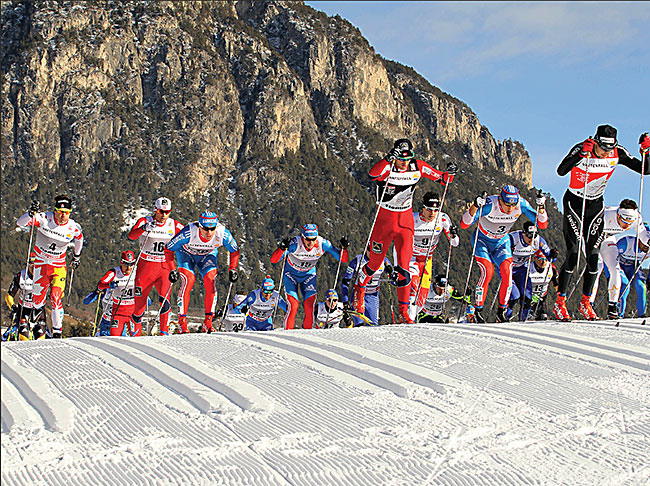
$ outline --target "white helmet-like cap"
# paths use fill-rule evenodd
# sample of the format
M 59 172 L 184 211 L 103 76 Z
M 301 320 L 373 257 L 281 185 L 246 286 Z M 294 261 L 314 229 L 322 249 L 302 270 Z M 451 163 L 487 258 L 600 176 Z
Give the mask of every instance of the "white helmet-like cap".
M 160 197 L 162 198 L 158 198 L 155 202 L 155 207 L 157 210 L 170 211 L 171 209 L 171 200 L 165 197 Z

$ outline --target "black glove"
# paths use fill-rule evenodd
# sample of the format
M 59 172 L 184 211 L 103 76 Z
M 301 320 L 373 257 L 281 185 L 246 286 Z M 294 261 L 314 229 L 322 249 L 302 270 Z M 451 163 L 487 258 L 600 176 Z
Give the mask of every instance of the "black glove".
M 39 212 L 40 208 L 40 202 L 37 200 L 33 200 L 29 208 L 28 213 L 30 217 L 33 217 L 35 213 Z
M 539 207 L 544 206 L 546 201 L 546 197 L 543 193 L 541 189 L 537 191 L 536 198 L 536 205 Z
M 340 240 L 340 242 L 339 242 L 342 249 L 347 249 L 349 246 L 349 242 L 346 236 L 343 236 Z
M 452 224 L 450 227 L 449 232 L 451 238 L 455 238 L 458 234 L 458 228 L 456 225 Z
M 287 250 L 291 242 L 291 239 L 287 237 L 283 238 L 278 245 L 279 248 L 283 250 Z
M 391 266 L 386 264 L 385 271 L 387 273 L 390 280 L 393 285 L 397 285 L 397 282 L 399 278 L 399 273 Z
M 551 262 L 556 260 L 558 256 L 558 250 L 554 248 L 550 250 L 548 257 Z
M 349 301 L 344 303 L 343 304 L 343 308 L 344 312 L 347 311 L 351 311 L 352 309 L 350 302 Z
M 481 208 L 485 205 L 487 196 L 487 192 L 483 191 L 480 195 L 476 196 L 473 202 L 473 203 L 477 208 Z
M 172 284 L 178 281 L 180 275 L 178 270 L 171 270 L 169 274 L 169 280 Z
M 236 282 L 238 279 L 238 273 L 236 269 L 230 269 L 229 272 L 229 281 L 232 283 Z
M 16 314 L 17 314 L 19 310 L 19 306 L 17 304 L 13 304 L 11 308 L 11 313 L 15 315 Z
M 449 175 L 454 175 L 457 173 L 458 169 L 458 167 L 456 163 L 452 161 L 450 161 L 447 166 L 446 171 Z
M 396 147 L 392 149 L 391 149 L 385 157 L 385 158 L 388 162 L 392 162 L 393 161 L 401 155 L 401 151 Z
M 73 270 L 77 268 L 78 268 L 79 265 L 81 260 L 80 255 L 73 255 L 73 257 L 70 265 Z
M 226 316 L 225 315 L 227 311 L 226 311 L 223 309 L 218 309 L 220 310 L 215 310 L 214 314 L 214 318 L 217 319 L 221 319 Z

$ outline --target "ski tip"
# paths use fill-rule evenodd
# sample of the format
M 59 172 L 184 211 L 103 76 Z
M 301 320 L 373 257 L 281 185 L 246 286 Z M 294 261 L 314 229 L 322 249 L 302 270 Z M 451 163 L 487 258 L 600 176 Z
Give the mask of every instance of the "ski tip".
M 643 319 L 642 323 L 641 324 L 641 325 L 645 325 L 646 323 L 646 319 Z
M 620 321 L 616 321 L 615 327 L 619 327 Z

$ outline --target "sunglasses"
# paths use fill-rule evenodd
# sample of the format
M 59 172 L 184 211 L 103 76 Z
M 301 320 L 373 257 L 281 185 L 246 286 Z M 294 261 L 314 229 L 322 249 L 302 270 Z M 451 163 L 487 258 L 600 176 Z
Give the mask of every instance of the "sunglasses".
M 170 214 L 171 212 L 171 210 L 166 210 L 158 209 L 157 211 L 161 213 L 162 214 Z
M 518 203 L 509 203 L 501 199 L 501 202 L 507 207 L 516 207 Z
M 204 230 L 204 231 L 211 232 L 216 230 L 216 227 L 208 227 L 201 225 L 200 224 L 200 228 Z
M 312 238 L 309 238 L 305 237 L 306 240 L 311 242 L 315 242 L 317 239 L 316 237 Z
M 61 213 L 70 214 L 72 211 L 72 209 L 60 208 L 55 208 L 55 211 Z
M 130 266 L 134 266 L 135 264 L 135 262 L 122 262 L 123 265 Z

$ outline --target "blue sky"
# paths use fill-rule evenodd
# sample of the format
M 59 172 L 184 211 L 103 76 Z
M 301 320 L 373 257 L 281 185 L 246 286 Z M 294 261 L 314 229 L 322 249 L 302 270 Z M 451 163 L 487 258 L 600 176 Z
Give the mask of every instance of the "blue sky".
M 650 130 L 650 35 L 650 2 L 408 2 L 306 1 L 308 5 L 332 16 L 338 14 L 356 26 L 381 56 L 412 67 L 434 85 L 468 104 L 497 140 L 512 138 L 523 143 L 533 159 L 533 184 L 551 193 L 561 206 L 561 198 L 568 184 L 568 177 L 558 177 L 555 168 L 573 145 L 594 134 L 598 125 L 608 123 L 617 128 L 619 142 L 638 158 L 638 135 Z M 605 205 L 616 205 L 624 196 L 639 201 L 640 176 L 621 165 L 614 173 L 605 195 Z M 643 216 L 650 221 L 650 176 L 644 179 Z

